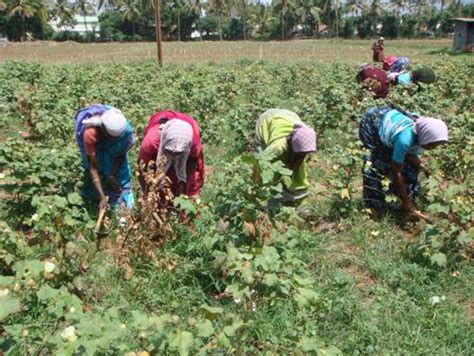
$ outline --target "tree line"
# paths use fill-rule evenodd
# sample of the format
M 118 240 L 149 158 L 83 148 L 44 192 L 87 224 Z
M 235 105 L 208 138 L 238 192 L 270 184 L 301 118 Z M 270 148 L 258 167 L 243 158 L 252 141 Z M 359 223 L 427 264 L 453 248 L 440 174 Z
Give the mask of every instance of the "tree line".
M 464 5 L 461 0 L 393 0 L 388 4 L 381 5 L 380 0 L 274 0 L 269 4 L 256 0 L 160 0 L 163 39 L 180 41 L 193 39 L 216 40 L 283 40 L 301 37 L 358 37 L 363 38 L 380 35 L 390 38 L 405 37 L 438 36 L 453 32 L 453 18 L 458 17 L 473 17 L 474 5 Z M 155 0 L 98 0 L 97 4 L 89 0 L 0 0 L 0 33 L 14 41 L 37 40 L 117 41 L 155 40 Z M 85 34 L 80 34 L 72 30 L 80 18 L 85 24 Z M 100 12 L 98 25 L 87 24 L 86 17 Z M 52 20 L 60 30 L 55 32 L 51 25 Z

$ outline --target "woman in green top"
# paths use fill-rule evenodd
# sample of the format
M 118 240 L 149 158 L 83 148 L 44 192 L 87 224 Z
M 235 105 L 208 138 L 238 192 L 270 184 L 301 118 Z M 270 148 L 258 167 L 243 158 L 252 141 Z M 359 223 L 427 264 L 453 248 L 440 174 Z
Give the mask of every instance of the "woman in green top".
M 283 198 L 283 202 L 296 202 L 306 197 L 309 185 L 307 178 L 306 166 L 305 159 L 308 153 L 316 152 L 316 134 L 314 130 L 302 122 L 299 116 L 295 113 L 291 111 L 280 109 L 270 109 L 263 113 L 258 120 L 256 124 L 256 137 L 257 151 L 272 151 L 293 173 L 292 178 L 283 180 L 284 189 Z

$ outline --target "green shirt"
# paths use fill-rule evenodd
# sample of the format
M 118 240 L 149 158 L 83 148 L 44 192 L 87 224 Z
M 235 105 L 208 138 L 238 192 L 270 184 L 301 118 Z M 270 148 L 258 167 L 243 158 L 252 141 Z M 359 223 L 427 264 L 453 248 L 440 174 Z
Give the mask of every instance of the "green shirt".
M 270 109 L 261 115 L 256 125 L 256 131 L 257 141 L 263 150 L 270 150 L 274 152 L 278 158 L 285 162 L 289 160 L 290 150 L 288 140 L 293 131 L 296 124 L 302 122 L 298 115 L 291 111 L 280 109 Z M 293 172 L 292 177 L 284 177 L 283 183 L 287 190 L 291 192 L 295 192 L 301 190 L 305 190 L 310 186 L 307 180 L 306 167 L 306 163 L 303 161 L 299 168 Z

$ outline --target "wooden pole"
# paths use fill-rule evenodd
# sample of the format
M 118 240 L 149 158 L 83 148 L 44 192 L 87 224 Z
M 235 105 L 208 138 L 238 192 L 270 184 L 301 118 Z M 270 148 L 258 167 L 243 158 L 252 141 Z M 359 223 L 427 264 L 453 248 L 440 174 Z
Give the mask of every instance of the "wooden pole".
M 162 45 L 161 24 L 161 13 L 160 4 L 161 0 L 154 0 L 156 1 L 155 6 L 155 19 L 156 31 L 157 53 L 158 62 L 161 68 L 162 64 L 163 66 L 162 49 Z

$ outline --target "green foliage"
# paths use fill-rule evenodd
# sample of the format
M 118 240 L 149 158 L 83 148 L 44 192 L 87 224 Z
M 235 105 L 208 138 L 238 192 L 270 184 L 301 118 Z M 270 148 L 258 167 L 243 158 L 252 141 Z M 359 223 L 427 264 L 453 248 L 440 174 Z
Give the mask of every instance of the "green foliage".
M 350 353 L 432 353 L 461 354 L 472 350 L 472 329 L 461 302 L 472 295 L 470 260 L 473 246 L 473 157 L 472 84 L 466 80 L 473 72 L 464 58 L 442 58 L 431 62 L 439 81 L 411 90 L 394 86 L 389 99 L 404 108 L 445 119 L 450 129 L 450 145 L 427 153 L 424 159 L 432 177 L 423 179 L 423 197 L 416 203 L 433 218 L 431 224 L 419 223 L 405 236 L 392 215 L 377 223 L 369 220 L 361 202 L 361 168 L 363 152 L 358 144 L 357 118 L 369 107 L 385 103 L 364 97 L 354 82 L 354 67 L 343 64 L 285 64 L 245 61 L 223 67 L 213 65 L 157 67 L 154 63 L 118 64 L 103 66 L 55 66 L 10 62 L 0 65 L 0 126 L 9 137 L 0 144 L 1 219 L 0 228 L 0 317 L 4 331 L 0 338 L 1 351 L 22 354 L 123 354 L 144 351 L 154 354 L 259 353 L 331 354 Z M 200 122 L 208 171 L 201 198 L 176 197 L 173 204 L 189 218 L 188 224 L 171 223 L 179 236 L 148 252 L 157 258 L 129 255 L 134 274 L 127 280 L 113 258 L 114 249 L 130 228 L 112 229 L 105 249 L 93 234 L 95 216 L 86 209 L 79 194 L 82 169 L 74 137 L 72 116 L 83 104 L 101 101 L 121 108 L 140 136 L 150 114 L 165 107 L 187 112 Z M 282 183 L 291 173 L 270 154 L 253 154 L 254 124 L 260 113 L 273 106 L 294 110 L 318 132 L 318 152 L 309 163 L 310 197 L 307 203 L 308 216 L 279 204 Z M 135 162 L 136 149 L 132 151 L 130 162 Z M 18 131 L 30 133 L 25 138 Z

